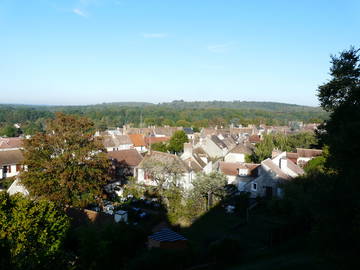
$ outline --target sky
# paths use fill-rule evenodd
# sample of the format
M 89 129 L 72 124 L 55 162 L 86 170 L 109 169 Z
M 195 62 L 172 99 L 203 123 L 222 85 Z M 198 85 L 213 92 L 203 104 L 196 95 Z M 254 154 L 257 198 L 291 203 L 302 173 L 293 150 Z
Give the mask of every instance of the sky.
M 186 101 L 226 100 L 271 101 L 314 106 L 318 105 L 316 94 L 317 87 L 329 79 L 330 56 L 353 46 L 360 47 L 360 1 L 312 0 L 292 1 L 188 0 L 0 0 L 0 103 L 66 105 L 80 105 L 110 102 L 138 101 L 156 103 L 182 99 Z

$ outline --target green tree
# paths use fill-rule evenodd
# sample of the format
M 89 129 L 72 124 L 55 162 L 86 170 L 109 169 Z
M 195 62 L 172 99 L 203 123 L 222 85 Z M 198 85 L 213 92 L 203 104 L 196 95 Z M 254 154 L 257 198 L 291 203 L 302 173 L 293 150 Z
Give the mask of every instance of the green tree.
M 151 156 L 142 162 L 142 167 L 146 173 L 150 176 L 152 180 L 156 182 L 157 188 L 161 195 L 163 195 L 164 190 L 169 187 L 179 187 L 180 185 L 179 180 L 185 172 L 180 160 L 176 159 L 177 158 L 171 159 L 165 159 L 161 160 L 154 158 Z
M 310 173 L 285 185 L 285 199 L 284 204 L 291 207 L 289 212 L 297 222 L 311 225 L 312 246 L 319 246 L 318 250 L 327 252 L 333 258 L 340 261 L 342 268 L 358 259 L 356 255 L 360 247 L 360 201 L 359 197 L 360 185 L 357 168 L 360 160 L 359 156 L 360 144 L 358 139 L 360 135 L 360 59 L 359 50 L 351 49 L 341 52 L 339 56 L 332 56 L 330 72 L 331 78 L 328 82 L 318 88 L 318 94 L 321 105 L 324 109 L 330 112 L 330 116 L 319 132 L 319 137 L 328 147 L 329 152 L 325 151 L 325 166 L 324 159 L 320 157 L 310 161 L 306 168 Z
M 14 195 L 10 197 L 6 192 L 0 192 L 0 240 L 5 241 L 8 245 L 10 251 L 12 264 L 21 269 L 35 269 L 46 268 L 45 265 L 50 266 L 53 261 L 61 250 L 63 242 L 70 225 L 68 217 L 61 211 L 59 211 L 54 203 L 42 200 L 34 200 L 26 198 L 19 194 Z
M 176 131 L 170 139 L 168 147 L 168 150 L 173 153 L 178 153 L 183 152 L 184 147 L 184 143 L 188 142 L 188 140 L 187 136 L 184 131 L 180 130 L 181 131 Z
M 151 150 L 163 152 L 167 152 L 168 150 L 167 144 L 163 142 L 157 142 L 159 143 L 155 143 L 151 144 Z
M 12 125 L 8 125 L 4 126 L 4 127 L 0 129 L 0 136 L 11 137 L 13 137 L 18 136 L 19 132 L 18 134 L 18 129 L 16 128 Z
M 87 119 L 59 113 L 57 113 L 55 119 L 48 122 L 44 133 L 38 133 L 24 142 L 24 160 L 23 164 L 28 168 L 20 174 L 21 181 L 30 192 L 31 196 L 46 198 L 63 206 L 68 206 L 83 207 L 90 203 L 95 202 L 102 194 L 102 188 L 109 178 L 108 173 L 110 166 L 110 162 L 107 157 L 101 139 L 94 137 L 94 132 L 93 123 Z
M 348 50 L 341 52 L 339 56 L 332 56 L 330 72 L 331 77 L 330 81 L 319 87 L 318 94 L 321 105 L 324 109 L 331 113 L 329 118 L 319 134 L 324 143 L 329 146 L 329 166 L 333 167 L 340 171 L 350 171 L 358 166 L 360 159 L 358 154 L 360 150 L 360 145 L 357 141 L 360 136 L 360 49 L 356 49 L 352 47 Z
M 209 174 L 202 173 L 198 174 L 194 180 L 193 179 L 192 183 L 194 187 L 194 192 L 195 192 L 201 196 L 207 198 L 207 204 L 208 210 L 213 204 L 213 196 L 214 196 L 220 199 L 224 197 L 226 195 L 225 188 L 226 184 L 227 186 L 227 180 L 226 176 L 218 172 L 213 172 Z
M 179 120 L 176 122 L 176 126 L 183 127 L 190 127 L 191 125 L 191 123 L 185 120 Z

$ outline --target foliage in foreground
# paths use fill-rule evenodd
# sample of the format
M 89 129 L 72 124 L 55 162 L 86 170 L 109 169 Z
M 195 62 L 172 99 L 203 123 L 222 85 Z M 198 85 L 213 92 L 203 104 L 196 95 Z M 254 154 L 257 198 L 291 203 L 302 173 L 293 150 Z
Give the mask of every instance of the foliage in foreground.
M 9 263 L 15 267 L 21 269 L 35 269 L 51 265 L 61 252 L 62 244 L 70 225 L 68 217 L 61 211 L 53 203 L 42 200 L 38 201 L 28 199 L 19 194 L 10 197 L 6 192 L 0 192 L 0 242 L 2 242 L 4 250 L 8 252 L 11 258 Z M 0 255 L 3 258 L 5 252 Z

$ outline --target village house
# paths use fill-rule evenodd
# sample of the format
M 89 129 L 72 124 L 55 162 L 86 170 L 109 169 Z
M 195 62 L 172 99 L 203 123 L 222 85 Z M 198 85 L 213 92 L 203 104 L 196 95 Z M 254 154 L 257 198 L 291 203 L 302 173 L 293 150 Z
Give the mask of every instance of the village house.
M 10 150 L 6 151 L 0 151 L 0 179 L 11 177 L 18 175 L 22 167 L 21 163 L 22 163 L 23 159 L 23 155 L 21 151 L 22 150 Z
M 225 155 L 224 160 L 226 162 L 245 162 L 245 159 L 246 155 L 251 155 L 252 153 L 251 147 L 242 143 L 240 143 L 237 145 Z
M 196 172 L 181 159 L 176 155 L 155 151 L 151 151 L 151 153 L 148 153 L 136 168 L 136 173 L 137 183 L 152 186 L 157 186 L 157 183 L 152 177 L 145 166 L 146 162 L 151 162 L 156 170 L 165 177 L 166 181 L 165 185 L 169 185 L 170 181 L 172 181 L 174 177 L 176 178 L 176 183 L 186 189 L 192 188 L 192 181 L 195 177 Z M 166 168 L 170 168 L 170 170 L 176 167 L 182 173 L 175 175 L 171 172 L 167 172 Z
M 128 135 L 106 135 L 108 136 L 103 136 L 103 142 L 104 146 L 108 152 L 113 151 L 123 150 L 130 149 L 134 147 L 133 143 L 129 137 Z
M 122 181 L 126 179 L 127 177 L 136 175 L 135 174 L 135 169 L 143 159 L 142 155 L 135 149 L 130 149 L 126 150 L 112 151 L 107 153 L 108 156 L 112 162 L 111 174 L 113 178 L 112 180 L 117 181 Z
M 224 157 L 227 153 L 229 150 L 224 142 L 218 137 L 220 135 L 212 135 L 210 136 L 206 136 L 205 138 L 201 138 L 201 139 L 198 145 L 199 146 L 212 158 L 217 158 Z
M 128 135 L 133 145 L 136 150 L 142 153 L 147 151 L 147 148 L 144 135 L 142 134 L 130 134 Z
M 206 173 L 210 173 L 213 169 L 213 164 L 210 158 L 201 147 L 198 147 L 194 149 L 192 143 L 184 143 L 184 151 L 180 158 L 190 167 L 197 173 L 203 172 Z
M 282 196 L 282 192 L 281 183 L 292 179 L 304 174 L 304 170 L 287 157 L 286 152 L 283 152 L 272 159 L 267 159 L 261 162 L 261 164 L 253 164 L 237 162 L 220 162 L 219 165 L 218 170 L 225 174 L 228 180 L 228 183 L 236 185 L 239 191 L 244 192 L 249 192 L 252 198 L 258 197 L 263 197 Z
M 193 141 L 195 138 L 195 134 L 192 128 L 183 128 L 184 133 L 186 134 L 189 141 Z
M 145 142 L 147 149 L 150 149 L 151 145 L 155 143 L 164 143 L 170 140 L 170 137 L 160 137 L 148 136 L 146 137 L 145 138 Z

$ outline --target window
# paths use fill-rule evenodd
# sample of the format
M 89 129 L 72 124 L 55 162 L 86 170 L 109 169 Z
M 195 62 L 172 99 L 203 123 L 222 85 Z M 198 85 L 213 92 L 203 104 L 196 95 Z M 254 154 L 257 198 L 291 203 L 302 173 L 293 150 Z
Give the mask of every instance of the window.
M 253 191 L 257 191 L 257 183 L 253 183 L 252 185 L 252 189 Z
M 9 165 L 8 168 L 7 172 L 10 173 L 11 173 L 11 165 Z
M 22 165 L 18 164 L 16 166 L 16 172 L 19 172 L 21 170 L 21 166 Z

